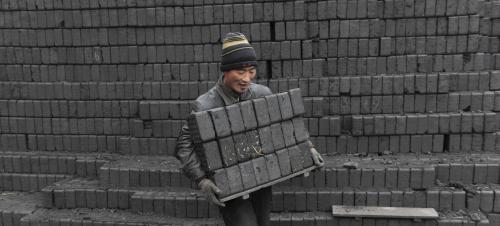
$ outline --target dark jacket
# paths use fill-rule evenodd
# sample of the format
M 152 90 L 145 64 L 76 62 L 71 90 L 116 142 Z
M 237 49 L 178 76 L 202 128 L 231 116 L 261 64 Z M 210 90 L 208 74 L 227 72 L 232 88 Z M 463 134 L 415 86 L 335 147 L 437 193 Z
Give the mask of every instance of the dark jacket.
M 253 83 L 251 85 L 249 89 L 243 94 L 239 95 L 223 84 L 221 77 L 214 87 L 204 94 L 198 97 L 193 103 L 191 107 L 194 112 L 209 110 L 214 108 L 227 106 L 242 101 L 257 98 L 272 94 L 269 88 L 265 86 Z M 181 169 L 186 176 L 192 180 L 197 182 L 206 176 L 204 171 L 201 169 L 200 162 L 194 151 L 193 144 L 187 123 L 185 123 L 181 130 L 177 143 L 175 156 L 181 163 Z

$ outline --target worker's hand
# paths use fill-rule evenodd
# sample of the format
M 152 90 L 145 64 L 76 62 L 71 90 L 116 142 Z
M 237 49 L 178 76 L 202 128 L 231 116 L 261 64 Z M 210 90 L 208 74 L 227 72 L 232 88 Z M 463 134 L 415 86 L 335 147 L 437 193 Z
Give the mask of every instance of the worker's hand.
M 218 199 L 217 196 L 218 195 L 222 192 L 210 179 L 205 179 L 207 178 L 203 179 L 199 182 L 198 186 L 200 189 L 204 194 L 207 200 L 213 204 L 223 207 L 225 207 L 225 204 Z
M 320 167 L 320 168 L 324 166 L 324 160 L 319 152 L 313 147 L 311 147 L 310 150 L 311 156 L 312 154 L 313 161 L 316 166 Z

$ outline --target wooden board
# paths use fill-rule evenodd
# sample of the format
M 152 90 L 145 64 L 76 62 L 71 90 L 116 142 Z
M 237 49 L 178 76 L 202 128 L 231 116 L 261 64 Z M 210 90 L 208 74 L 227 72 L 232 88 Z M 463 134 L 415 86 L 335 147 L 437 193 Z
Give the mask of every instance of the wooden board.
M 262 188 L 268 187 L 270 186 L 297 176 L 304 174 L 309 175 L 308 173 L 313 170 L 317 168 L 317 166 L 313 166 L 304 169 L 295 173 L 280 178 L 266 183 L 242 192 L 236 193 L 226 197 L 221 198 L 220 201 L 223 202 L 231 200 L 240 197 L 249 195 L 249 194 Z
M 398 207 L 385 207 L 363 206 L 351 206 L 333 205 L 332 210 L 333 216 L 338 217 L 370 218 L 399 218 L 422 219 L 435 219 L 440 217 L 434 208 L 420 208 Z

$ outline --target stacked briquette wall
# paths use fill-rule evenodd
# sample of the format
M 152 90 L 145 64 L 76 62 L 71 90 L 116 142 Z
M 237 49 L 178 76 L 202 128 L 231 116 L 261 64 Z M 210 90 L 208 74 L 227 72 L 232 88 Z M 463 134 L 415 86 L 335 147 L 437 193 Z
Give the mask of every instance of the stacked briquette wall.
M 334 0 L 330 1 L 150 0 L 1 0 L 0 6 L 0 177 L 2 225 L 76 225 L 173 224 L 182 222 L 196 224 L 222 224 L 216 208 L 208 205 L 192 183 L 179 172 L 179 164 L 173 157 L 177 134 L 190 111 L 189 103 L 212 86 L 219 76 L 221 37 L 229 31 L 240 31 L 247 35 L 258 54 L 258 82 L 267 85 L 275 92 L 300 87 L 307 106 L 306 117 L 310 134 L 319 151 L 326 155 L 327 166 L 310 177 L 296 179 L 273 187 L 273 225 L 411 225 L 487 225 L 498 225 L 500 221 L 499 159 L 500 143 L 499 125 L 500 95 L 500 2 L 493 0 Z M 440 221 L 413 222 L 392 219 L 370 220 L 332 219 L 329 208 L 332 204 L 356 205 L 436 207 L 442 214 Z M 359 169 L 344 169 L 341 164 L 348 161 L 359 162 Z

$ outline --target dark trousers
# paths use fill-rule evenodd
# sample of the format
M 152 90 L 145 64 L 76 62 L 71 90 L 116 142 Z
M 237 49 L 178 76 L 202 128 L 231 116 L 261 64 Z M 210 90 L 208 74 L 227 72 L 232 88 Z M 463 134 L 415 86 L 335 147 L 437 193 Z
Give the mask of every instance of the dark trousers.
M 252 193 L 251 193 L 249 198 L 247 199 L 238 198 L 230 201 L 225 202 L 226 207 L 220 209 L 221 214 L 224 220 L 226 226 L 270 226 L 270 213 L 272 205 L 272 191 L 271 187 L 267 187 Z

